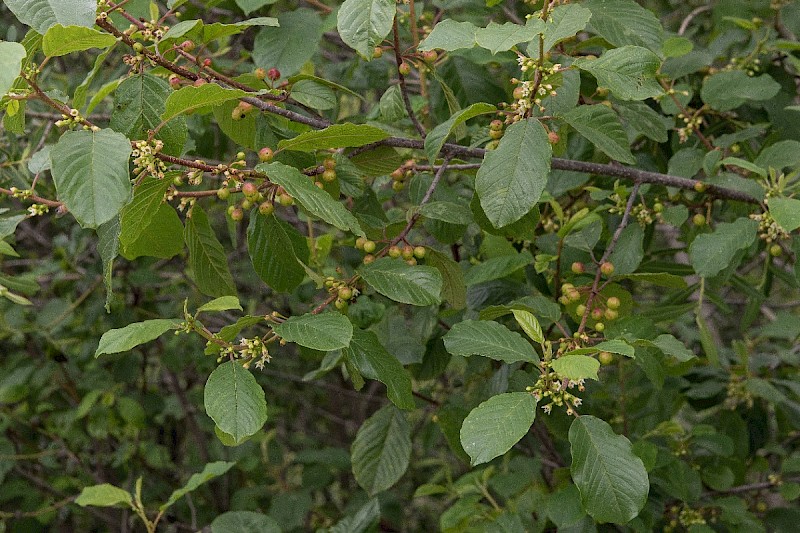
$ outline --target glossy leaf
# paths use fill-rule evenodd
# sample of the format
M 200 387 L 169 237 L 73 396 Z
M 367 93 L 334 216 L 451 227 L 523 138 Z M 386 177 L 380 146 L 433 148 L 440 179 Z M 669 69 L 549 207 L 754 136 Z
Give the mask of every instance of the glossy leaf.
M 377 379 L 386 385 L 388 398 L 400 409 L 413 409 L 415 405 L 412 393 L 412 386 L 410 377 L 397 358 L 386 350 L 380 342 L 376 334 L 371 331 L 367 331 L 356 328 L 353 332 L 353 336 L 348 348 L 344 351 L 362 376 L 371 379 Z
M 749 101 L 759 101 L 768 100 L 774 97 L 780 89 L 780 85 L 768 74 L 751 77 L 741 70 L 731 70 L 716 73 L 704 79 L 701 95 L 704 102 L 717 111 L 728 111 L 736 108 Z
M 281 528 L 274 518 L 263 514 L 250 511 L 228 511 L 216 517 L 210 525 L 211 533 L 281 533 Z
M 330 126 L 324 129 L 305 132 L 293 138 L 281 141 L 278 145 L 279 149 L 285 150 L 304 151 L 361 146 L 382 140 L 390 136 L 386 132 L 373 126 L 361 124 L 344 123 Z
M 107 483 L 85 487 L 79 496 L 75 499 L 75 503 L 83 507 L 88 506 L 108 507 L 123 504 L 130 506 L 132 503 L 132 497 L 129 492 Z
M 254 268 L 259 277 L 272 288 L 279 291 L 293 290 L 302 282 L 306 275 L 305 270 L 301 262 L 308 262 L 309 253 L 306 241 L 292 226 L 272 215 L 266 216 L 254 213 L 251 217 L 248 229 L 248 246 L 250 258 Z
M 589 0 L 581 4 L 592 12 L 590 26 L 593 31 L 615 46 L 633 45 L 645 47 L 656 53 L 661 53 L 664 36 L 664 31 L 660 22 L 653 12 L 642 7 L 633 0 Z
M 787 232 L 791 232 L 800 227 L 800 200 L 792 198 L 775 197 L 768 200 L 768 204 L 769 212 L 777 223 Z
M 557 43 L 576 36 L 580 31 L 584 30 L 592 15 L 591 11 L 578 4 L 565 4 L 556 6 L 552 10 L 544 25 L 543 31 L 544 45 L 544 51 L 547 52 Z
M 577 67 L 592 74 L 596 78 L 598 85 L 607 87 L 617 97 L 622 100 L 641 100 L 657 97 L 663 94 L 663 89 L 656 80 L 656 75 L 661 63 L 657 55 L 645 48 L 636 46 L 625 46 L 606 51 L 597 59 L 592 60 L 584 59 L 578 59 L 572 64 Z
M 478 46 L 487 49 L 494 55 L 500 52 L 510 50 L 520 43 L 531 41 L 543 31 L 545 25 L 540 18 L 535 17 L 528 20 L 528 22 L 524 25 L 507 22 L 501 25 L 494 22 L 490 22 L 487 27 L 478 29 L 475 35 Z
M 141 344 L 152 341 L 168 331 L 172 329 L 177 329 L 179 325 L 179 320 L 175 319 L 153 319 L 131 324 L 122 328 L 109 330 L 101 338 L 98 347 L 95 353 L 95 357 L 105 354 L 110 354 L 127 351 Z
M 523 330 L 533 341 L 541 344 L 544 343 L 545 338 L 540 324 L 536 317 L 531 313 L 522 309 L 512 309 L 511 311 L 515 319 Z
M 591 379 L 598 380 L 597 372 L 600 366 L 600 362 L 595 358 L 579 354 L 566 354 L 552 361 L 551 367 L 554 371 L 563 376 L 573 381 L 577 381 L 583 379 Z
M 110 47 L 116 43 L 116 37 L 110 34 L 101 32 L 90 27 L 78 26 L 63 26 L 60 24 L 56 24 L 47 31 L 43 37 L 42 46 L 44 54 L 49 57 L 54 57 L 66 55 L 74 52 L 87 50 L 93 48 L 98 48 L 102 49 Z
M 207 83 L 198 87 L 192 86 L 187 86 L 171 93 L 165 102 L 164 110 L 161 114 L 161 121 L 167 122 L 181 114 L 189 114 L 200 110 L 208 111 L 215 106 L 230 100 L 240 99 L 250 94 L 239 89 L 227 89 L 213 83 Z

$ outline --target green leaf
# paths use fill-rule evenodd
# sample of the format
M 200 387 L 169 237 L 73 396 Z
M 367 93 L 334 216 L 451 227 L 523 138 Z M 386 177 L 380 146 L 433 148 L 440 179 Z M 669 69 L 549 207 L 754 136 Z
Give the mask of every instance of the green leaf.
M 161 115 L 165 112 L 166 101 L 174 93 L 167 82 L 150 74 L 142 74 L 129 77 L 118 86 L 115 92 L 115 103 L 110 123 L 110 128 L 123 134 L 130 139 L 147 139 L 149 130 L 154 130 L 161 122 Z M 171 155 L 177 156 L 181 154 L 187 137 L 187 126 L 184 118 L 179 116 L 179 120 L 172 120 L 159 130 L 155 138 L 163 141 L 164 145 L 162 152 Z
M 516 24 L 511 22 L 507 22 L 501 25 L 494 22 L 490 22 L 487 27 L 478 29 L 475 34 L 475 39 L 479 47 L 487 49 L 494 55 L 500 52 L 510 50 L 520 43 L 527 42 L 532 40 L 543 31 L 545 25 L 541 19 L 535 17 L 528 20 L 525 25 Z
M 308 131 L 293 138 L 280 141 L 277 147 L 281 150 L 306 151 L 350 147 L 358 147 L 388 138 L 389 134 L 376 127 L 364 124 L 342 123 L 344 124 L 335 124 L 324 129 Z
M 65 26 L 82 26 L 90 28 L 94 26 L 97 9 L 97 0 L 4 0 L 4 3 L 20 22 L 32 28 L 40 34 L 45 35 L 49 29 L 57 24 Z
M 154 340 L 166 332 L 172 329 L 178 329 L 180 320 L 175 319 L 155 319 L 131 324 L 122 328 L 109 330 L 102 335 L 97 349 L 95 353 L 95 358 L 103 354 L 110 354 L 128 351 L 141 344 Z
M 105 307 L 106 311 L 110 313 L 110 309 L 113 287 L 112 283 L 113 265 L 114 259 L 118 256 L 120 245 L 119 237 L 120 235 L 120 227 L 119 218 L 115 217 L 110 221 L 103 224 L 97 228 L 98 242 L 97 249 L 101 257 L 103 269 L 103 279 L 106 292 Z
M 96 485 L 83 488 L 81 494 L 75 499 L 75 503 L 83 507 L 88 506 L 108 507 L 120 504 L 125 504 L 132 507 L 132 497 L 129 492 L 108 483 Z
M 197 313 L 204 312 L 216 312 L 234 309 L 239 311 L 243 311 L 240 303 L 238 297 L 234 296 L 222 296 L 206 303 L 197 309 Z
M 103 129 L 96 132 L 88 130 L 76 131 L 66 131 L 50 151 L 51 169 L 59 199 L 64 203 L 82 227 L 94 228 L 114 218 L 131 199 L 131 185 L 129 179 L 129 159 L 131 152 L 131 146 L 128 140 L 121 134 L 109 129 Z
M 226 473 L 230 468 L 236 464 L 235 462 L 216 461 L 205 465 L 202 472 L 193 474 L 184 486 L 173 491 L 166 503 L 160 506 L 159 510 L 163 511 L 172 505 L 185 495 L 195 490 L 201 485 L 213 479 Z
M 196 204 L 192 209 L 191 216 L 187 218 L 184 233 L 184 238 L 189 250 L 189 259 L 188 264 L 192 271 L 192 276 L 200 291 L 209 296 L 216 297 L 237 294 L 233 279 L 227 264 L 227 255 L 215 234 L 204 211 Z
M 339 9 L 337 17 L 337 27 L 340 36 L 345 43 L 358 52 L 361 57 L 367 60 L 371 60 L 375 46 L 381 43 L 391 31 L 396 11 L 396 3 L 392 0 L 345 0 Z
M 206 412 L 220 430 L 232 437 L 236 444 L 240 444 L 249 437 L 260 431 L 267 419 L 267 408 L 264 391 L 258 384 L 251 372 L 245 369 L 237 361 L 227 361 L 216 368 L 209 377 L 206 383 L 204 391 L 204 403 Z
M 312 349 L 323 351 L 329 351 L 348 347 L 353 336 L 353 327 L 347 317 L 335 312 L 326 312 L 314 315 L 310 313 L 299 316 L 292 316 L 282 323 L 273 326 L 274 332 L 288 342 L 293 342 Z
M 467 272 L 465 278 L 465 282 L 467 286 L 473 285 L 505 277 L 532 263 L 533 259 L 529 252 L 524 251 L 518 254 L 503 255 L 489 259 L 470 268 Z
M 538 362 L 538 356 L 531 345 L 519 334 L 494 321 L 485 321 L 465 320 L 454 325 L 443 338 L 447 351 L 453 354 L 467 357 L 476 355 L 510 363 L 519 362 Z
M 496 110 L 496 106 L 485 103 L 476 103 L 455 113 L 446 121 L 438 125 L 428 133 L 424 141 L 425 151 L 432 165 L 433 164 L 446 140 L 456 127 L 473 117 L 492 112 Z
M 149 220 L 144 230 L 135 241 L 128 242 L 121 248 L 122 255 L 127 259 L 131 260 L 141 256 L 147 256 L 168 259 L 182 252 L 184 248 L 184 227 L 175 209 L 170 205 L 165 203 L 158 206 L 156 211 Z
M 704 79 L 701 94 L 702 100 L 712 108 L 718 111 L 728 111 L 736 108 L 749 101 L 762 101 L 771 99 L 779 92 L 781 87 L 772 77 L 767 74 L 752 77 L 740 70 L 731 70 L 716 73 Z
M 402 261 L 385 257 L 366 265 L 362 265 L 357 271 L 365 281 L 378 292 L 397 302 L 418 306 L 437 305 L 441 302 L 441 293 L 443 282 L 442 277 L 438 270 L 429 266 L 411 266 Z
M 601 342 L 592 347 L 596 351 L 606 351 L 622 355 L 631 358 L 635 358 L 635 351 L 633 347 L 625 341 L 620 339 L 613 339 Z
M 633 45 L 645 47 L 656 53 L 661 53 L 664 31 L 661 23 L 653 12 L 640 6 L 633 0 L 590 0 L 581 4 L 592 12 L 590 23 L 591 29 L 615 46 Z
M 563 115 L 564 120 L 577 131 L 611 158 L 624 163 L 635 164 L 636 160 L 630 152 L 627 136 L 615 112 L 607 107 L 599 105 L 581 105 Z
M 344 231 L 350 231 L 360 236 L 365 236 L 356 218 L 339 202 L 333 199 L 327 192 L 316 187 L 309 178 L 293 167 L 277 162 L 266 164 L 261 164 L 256 167 L 259 171 L 266 172 L 271 182 L 281 186 L 306 210 L 313 215 Z
M 87 50 L 93 48 L 98 48 L 103 49 L 111 46 L 115 44 L 117 40 L 113 35 L 99 31 L 89 27 L 77 26 L 64 26 L 57 24 L 47 31 L 43 37 L 42 46 L 45 56 L 52 57 L 62 56 L 74 52 Z
M 547 182 L 552 154 L 552 150 L 547 134 L 539 121 L 535 119 L 527 119 L 515 123 L 508 127 L 496 150 L 488 152 L 476 176 L 475 189 L 486 216 L 497 229 L 519 220 L 533 208 L 539 200 Z
M 171 93 L 166 100 L 161 117 L 162 122 L 167 122 L 179 115 L 192 113 L 199 110 L 208 111 L 214 106 L 221 104 L 230 100 L 239 99 L 254 94 L 238 89 L 226 89 L 214 83 L 207 83 L 198 87 L 194 86 L 187 86 Z
M 516 321 L 527 335 L 535 342 L 542 344 L 544 343 L 544 334 L 537 318 L 531 313 L 525 310 L 519 309 L 511 309 Z
M 192 20 L 182 21 L 176 24 L 169 29 L 160 42 L 171 41 L 184 37 L 188 37 L 201 43 L 206 43 L 241 33 L 250 27 L 256 26 L 279 27 L 279 20 L 271 17 L 257 17 L 230 24 L 218 23 L 205 24 L 202 20 Z
M 646 137 L 660 143 L 666 142 L 668 138 L 668 128 L 671 122 L 658 113 L 645 103 L 636 101 L 628 102 L 615 102 L 614 107 L 628 127 L 638 134 Z
M 696 357 L 694 353 L 687 349 L 684 344 L 672 335 L 668 334 L 662 334 L 652 341 L 652 344 L 661 350 L 666 355 L 674 357 L 680 362 L 685 362 Z
M 719 223 L 712 233 L 698 235 L 694 240 L 689 248 L 690 261 L 696 273 L 704 277 L 713 277 L 730 265 L 739 250 L 749 247 L 755 241 L 758 225 L 756 221 L 745 218 L 740 218 L 732 223 Z
M 608 259 L 615 266 L 614 275 L 624 275 L 633 273 L 639 266 L 644 256 L 644 249 L 643 245 L 644 235 L 644 231 L 642 227 L 638 224 L 630 224 L 622 230 L 616 245 Z
M 592 74 L 596 79 L 599 86 L 605 86 L 618 98 L 622 100 L 641 100 L 657 97 L 663 94 L 663 89 L 656 80 L 656 75 L 661 63 L 657 55 L 648 49 L 637 46 L 625 46 L 606 51 L 597 60 L 579 59 L 574 61 L 573 65 Z
M 0 41 L 0 96 L 4 95 L 11 89 L 20 73 L 23 61 L 27 54 L 25 49 L 20 43 Z
M 600 366 L 600 362 L 595 358 L 580 354 L 566 354 L 554 360 L 551 364 L 551 368 L 559 374 L 571 380 L 576 381 L 583 379 L 591 379 L 598 380 L 597 372 Z
M 569 432 L 572 460 L 571 468 L 572 477 L 580 493 L 583 505 L 587 513 L 597 521 L 624 524 L 636 517 L 646 502 L 649 489 L 649 480 L 643 462 L 633 453 L 630 442 L 623 436 L 616 435 L 607 423 L 592 416 L 584 415 L 575 419 L 571 425 Z
M 472 222 L 472 216 L 468 206 L 453 202 L 441 201 L 434 201 L 420 206 L 419 213 L 429 219 L 438 220 L 452 224 L 467 225 Z
M 382 95 L 379 102 L 379 106 L 382 120 L 387 123 L 392 123 L 406 117 L 406 110 L 402 98 L 401 90 L 399 85 L 392 85 Z
M 528 432 L 535 419 L 537 400 L 528 392 L 511 392 L 494 396 L 473 409 L 464 420 L 460 432 L 460 440 L 464 450 L 470 457 L 472 466 L 484 463 L 504 454 Z
M 767 200 L 769 212 L 777 223 L 787 232 L 791 232 L 800 227 L 800 200 L 792 198 L 774 197 Z
M 410 377 L 398 359 L 387 351 L 380 342 L 376 334 L 371 331 L 366 331 L 356 328 L 353 332 L 353 337 L 345 352 L 362 376 L 371 379 L 376 379 L 386 385 L 388 398 L 400 409 L 413 409 L 415 405 L 412 393 L 412 386 Z
M 301 284 L 307 273 L 300 262 L 308 262 L 309 252 L 306 239 L 292 226 L 272 215 L 265 216 L 258 214 L 253 214 L 250 219 L 248 230 L 248 248 L 251 261 L 256 272 L 261 279 L 276 291 L 291 291 Z
M 337 99 L 333 90 L 325 85 L 309 80 L 299 80 L 291 86 L 291 97 L 296 101 L 313 109 L 320 110 L 325 110 L 334 109 L 337 104 Z
M 460 266 L 456 262 L 446 255 L 433 249 L 426 249 L 425 264 L 435 268 L 440 272 L 443 282 L 441 293 L 442 299 L 451 305 L 453 309 L 463 309 L 466 305 L 466 286 L 464 280 L 464 276 Z
M 266 69 L 277 68 L 284 77 L 297 73 L 313 56 L 318 49 L 318 45 L 323 33 L 323 23 L 318 13 L 309 9 L 301 8 L 293 11 L 281 13 L 278 17 L 280 27 L 266 27 L 260 30 L 253 43 L 253 60 L 256 65 Z
M 158 179 L 152 176 L 147 176 L 135 189 L 133 200 L 122 211 L 120 215 L 120 224 L 121 228 L 120 239 L 121 245 L 125 247 L 139 239 L 142 234 L 146 232 L 148 226 L 164 200 L 164 195 L 171 184 L 171 179 Z
M 277 521 L 273 518 L 263 514 L 250 511 L 229 511 L 216 517 L 211 524 L 211 533 L 281 533 L 281 529 Z M 243 0 L 236 0 L 239 3 Z
M 576 4 L 566 4 L 556 6 L 551 12 L 544 26 L 543 32 L 544 44 L 544 52 L 548 51 L 556 44 L 561 41 L 575 37 L 581 31 L 585 28 L 592 16 L 592 12 L 580 5 Z
M 446 19 L 436 25 L 430 33 L 418 46 L 418 51 L 427 51 L 437 49 L 448 51 L 452 51 L 465 48 L 473 48 L 476 44 L 476 34 L 479 28 L 469 22 L 457 22 L 450 19 Z
M 371 496 L 389 488 L 401 478 L 408 466 L 411 453 L 411 428 L 403 412 L 390 404 L 382 408 L 365 421 L 359 430 L 351 448 L 352 469 L 358 484 Z

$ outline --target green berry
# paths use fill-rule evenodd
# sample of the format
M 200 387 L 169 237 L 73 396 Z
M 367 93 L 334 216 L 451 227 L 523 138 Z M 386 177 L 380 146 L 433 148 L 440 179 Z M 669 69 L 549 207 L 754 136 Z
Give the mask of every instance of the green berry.
M 377 246 L 375 242 L 370 240 L 368 240 L 363 244 L 363 249 L 367 254 L 371 254 L 375 251 Z
M 609 309 L 611 309 L 615 310 L 619 308 L 621 304 L 621 302 L 618 297 L 616 297 L 612 296 L 607 299 L 606 304 Z
M 418 259 L 422 259 L 426 256 L 426 251 L 425 247 L 421 246 L 415 246 L 414 249 L 413 254 L 414 252 L 414 257 Z

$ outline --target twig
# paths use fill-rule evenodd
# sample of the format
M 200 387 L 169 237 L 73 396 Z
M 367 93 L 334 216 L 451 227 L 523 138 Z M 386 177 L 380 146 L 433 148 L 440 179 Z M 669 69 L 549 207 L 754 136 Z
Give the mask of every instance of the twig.
M 397 69 L 402 98 L 407 112 L 412 123 L 420 136 L 424 139 L 426 135 L 424 128 L 415 116 L 408 94 L 404 75 L 401 71 L 400 67 L 403 63 L 400 47 L 399 38 L 399 33 L 397 19 L 395 16 L 393 27 L 393 31 L 395 58 L 397 63 Z

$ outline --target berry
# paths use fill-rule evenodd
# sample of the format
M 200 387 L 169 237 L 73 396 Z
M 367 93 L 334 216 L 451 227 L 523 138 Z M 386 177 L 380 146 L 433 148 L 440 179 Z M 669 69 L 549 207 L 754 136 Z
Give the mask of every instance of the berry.
M 272 149 L 268 147 L 264 147 L 258 151 L 258 155 L 261 162 L 267 162 L 273 159 L 274 153 Z
M 612 363 L 613 361 L 613 356 L 610 352 L 604 351 L 603 351 L 598 354 L 598 358 L 599 362 L 603 365 L 608 365 Z
M 403 190 L 405 186 L 403 182 L 398 181 L 394 181 L 392 184 L 392 188 L 395 192 L 399 192 Z
M 616 297 L 612 296 L 607 299 L 606 304 L 609 309 L 615 310 L 619 308 L 621 304 L 621 301 Z
M 287 207 L 293 205 L 294 201 L 292 197 L 288 194 L 282 194 L 278 196 L 278 200 L 281 205 Z
M 775 257 L 779 257 L 782 253 L 783 251 L 780 245 L 776 244 L 774 244 L 769 248 L 769 252 L 771 256 Z
M 594 329 L 598 332 L 603 332 L 605 328 L 605 326 L 603 322 L 597 322 L 594 327 Z
M 426 251 L 425 247 L 421 246 L 416 246 L 414 249 L 414 256 L 418 259 L 422 259 L 426 256 Z
M 253 73 L 256 78 L 260 80 L 264 80 L 266 78 L 267 74 L 266 70 L 263 68 L 259 68 L 254 69 Z
M 281 75 L 280 71 L 276 68 L 272 67 L 274 68 L 270 68 L 267 72 L 267 78 L 273 81 L 280 79 Z
M 263 202 L 259 205 L 259 213 L 266 216 L 272 214 L 274 211 L 274 206 L 272 202 L 267 201 Z
M 199 78 L 193 82 L 193 86 L 195 87 L 199 87 L 206 84 L 207 82 L 206 80 L 202 78 Z
M 576 308 L 576 310 L 575 311 L 578 316 L 582 316 L 585 314 L 586 310 L 586 306 L 582 304 L 579 304 Z
M 390 175 L 391 179 L 395 181 L 400 182 L 404 180 L 405 178 L 405 172 L 401 169 L 395 169 Z
M 363 259 L 363 263 L 365 264 L 369 264 L 375 261 L 375 256 L 371 254 L 367 254 Z
M 327 158 L 323 160 L 323 165 L 325 169 L 331 170 L 335 169 L 336 165 L 336 160 L 332 158 Z
M 525 96 L 525 92 L 523 88 L 521 87 L 516 87 L 513 91 L 512 95 L 515 100 L 520 100 L 524 98 Z
M 497 131 L 502 130 L 504 125 L 503 121 L 499 120 L 500 119 L 496 119 L 490 122 L 489 128 L 490 130 Z
M 567 298 L 571 301 L 569 302 L 574 302 L 580 300 L 580 292 L 576 289 L 572 289 L 566 293 Z
M 603 316 L 603 312 L 602 310 L 598 308 L 594 308 L 591 312 L 591 317 L 595 320 L 600 320 Z
M 244 110 L 241 106 L 235 106 L 231 113 L 231 119 L 235 121 L 241 120 L 241 119 L 245 118 L 246 114 Z
M 655 213 L 659 213 L 663 211 L 664 207 L 662 203 L 656 202 L 653 206 L 653 210 Z
M 489 137 L 494 140 L 497 140 L 503 137 L 503 130 L 490 130 L 489 133 Z
M 700 181 L 696 181 L 694 184 L 694 190 L 699 193 L 703 193 L 706 189 L 706 185 Z
M 616 319 L 619 315 L 618 311 L 611 309 L 606 309 L 603 314 L 604 318 L 609 321 L 612 321 Z
M 245 182 L 242 186 L 241 190 L 245 197 L 250 198 L 255 197 L 258 192 L 258 188 L 254 183 L 250 182 Z
M 417 264 L 417 260 L 416 259 L 412 257 L 412 258 L 406 260 L 406 263 L 411 266 L 415 266 Z
M 573 262 L 571 266 L 571 271 L 576 274 L 581 274 L 585 272 L 585 267 L 583 263 L 579 262 Z
M 224 187 L 217 190 L 217 197 L 221 200 L 226 200 L 230 195 L 230 191 L 228 188 Z
M 402 249 L 401 251 L 401 255 L 403 259 L 408 260 L 414 257 L 414 249 L 413 247 L 409 245 L 405 245 Z
M 399 247 L 395 245 L 389 247 L 388 252 L 389 257 L 394 258 L 399 258 L 401 255 L 401 251 Z
M 373 53 L 373 59 L 379 59 L 383 54 L 383 49 L 380 47 L 375 47 Z
M 408 62 L 402 61 L 398 67 L 398 71 L 400 75 L 405 76 L 409 75 L 411 71 L 411 66 L 407 63 Z
M 203 60 L 202 65 L 205 68 L 210 67 L 212 63 L 211 59 L 209 58 L 207 58 Z
M 186 40 L 182 42 L 180 46 L 183 51 L 187 52 L 191 52 L 195 47 L 195 43 L 190 40 Z
M 337 176 L 336 171 L 332 169 L 326 169 L 322 174 L 322 179 L 327 182 L 331 182 L 335 180 Z
M 353 296 L 353 292 L 351 288 L 345 286 L 338 289 L 338 297 L 342 300 L 346 300 L 344 301 L 350 300 Z
M 244 216 L 244 211 L 240 208 L 236 207 L 238 208 L 235 208 L 231 211 L 230 216 L 233 221 L 237 221 L 237 222 L 242 220 Z
M 566 293 L 575 287 L 574 286 L 574 285 L 570 283 L 563 283 L 561 287 L 561 291 L 562 293 Z
M 134 51 L 138 54 L 140 54 L 143 52 L 145 47 L 142 43 L 137 42 L 135 43 L 134 43 L 132 47 Z
M 429 50 L 422 53 L 422 58 L 426 63 L 431 64 L 435 62 L 438 58 L 438 55 L 436 51 L 432 50 Z
M 348 302 L 340 298 L 337 298 L 334 304 L 337 309 L 344 312 L 348 309 Z
M 611 276 L 613 273 L 615 268 L 612 262 L 605 262 L 599 266 L 602 274 L 607 277 Z
M 548 131 L 548 139 L 549 143 L 554 145 L 558 143 L 560 139 L 559 135 L 555 132 L 554 131 L 550 131 L 549 133 Z
M 375 242 L 370 240 L 366 240 L 363 245 L 363 249 L 367 254 L 371 254 L 375 251 L 377 246 Z
M 692 219 L 693 224 L 696 226 L 704 226 L 706 223 L 706 217 L 702 214 L 695 214 Z
M 169 82 L 170 86 L 174 89 L 179 89 L 181 85 L 180 77 L 176 76 L 177 75 L 173 75 L 169 77 Z

